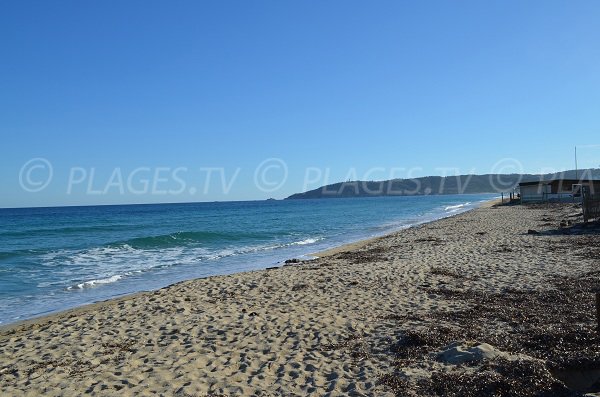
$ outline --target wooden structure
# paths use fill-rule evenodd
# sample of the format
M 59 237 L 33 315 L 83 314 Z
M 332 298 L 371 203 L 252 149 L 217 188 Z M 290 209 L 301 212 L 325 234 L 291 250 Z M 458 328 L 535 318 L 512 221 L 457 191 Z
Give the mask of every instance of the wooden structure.
M 586 189 L 584 189 L 582 205 L 584 222 L 587 222 L 594 219 L 600 219 L 600 193 L 593 194 Z

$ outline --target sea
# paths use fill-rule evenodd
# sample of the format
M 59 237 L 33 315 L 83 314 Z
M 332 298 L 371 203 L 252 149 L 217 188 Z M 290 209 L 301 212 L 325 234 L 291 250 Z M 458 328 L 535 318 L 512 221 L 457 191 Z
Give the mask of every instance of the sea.
M 447 195 L 285 200 L 195 203 L 0 209 L 0 325 L 6 324 L 136 292 L 158 289 L 183 280 L 255 270 L 278 265 L 290 258 L 310 259 L 316 253 L 333 247 L 384 234 L 467 211 L 498 195 L 492 194 Z

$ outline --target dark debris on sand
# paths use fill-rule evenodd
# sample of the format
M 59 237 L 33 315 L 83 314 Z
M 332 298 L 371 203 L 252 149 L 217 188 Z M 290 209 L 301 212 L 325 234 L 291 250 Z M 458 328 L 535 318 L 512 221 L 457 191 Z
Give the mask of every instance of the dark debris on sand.
M 524 397 L 577 396 L 578 394 L 571 391 L 561 382 L 556 380 L 542 364 L 530 361 L 509 361 L 501 359 L 482 364 L 476 372 L 455 371 L 449 372 L 434 372 L 429 379 L 412 384 L 398 376 L 387 374 L 380 377 L 379 384 L 396 391 L 398 396 L 433 396 L 466 397 L 496 396 L 501 397 Z
M 375 247 L 373 248 L 366 249 L 355 251 L 348 251 L 340 253 L 335 256 L 335 259 L 348 260 L 355 264 L 368 263 L 387 260 L 387 254 L 389 254 L 388 250 L 382 247 Z
M 431 380 L 417 384 L 418 395 L 451 396 L 461 397 L 490 396 L 524 397 L 533 396 L 570 396 L 575 395 L 566 388 L 562 382 L 556 380 L 542 364 L 530 361 L 510 361 L 502 359 L 483 364 L 477 371 L 472 373 L 460 372 L 437 372 L 432 375 Z
M 583 390 L 575 389 L 568 379 L 552 376 L 562 371 L 600 371 L 600 339 L 595 316 L 595 291 L 600 291 L 600 272 L 596 271 L 576 277 L 556 277 L 549 280 L 547 289 L 540 291 L 527 291 L 507 289 L 501 293 L 484 293 L 479 291 L 424 287 L 428 293 L 435 294 L 443 299 L 464 301 L 470 305 L 468 309 L 457 311 L 443 311 L 433 312 L 430 318 L 421 318 L 422 328 L 404 329 L 397 341 L 391 345 L 390 351 L 395 357 L 396 367 L 393 373 L 382 375 L 378 382 L 401 396 L 409 395 L 428 396 L 581 396 L 585 392 L 600 391 L 600 382 Z M 433 371 L 431 377 L 410 383 L 401 375 L 402 369 L 416 365 L 432 358 L 432 354 L 439 351 L 453 341 L 474 341 L 491 344 L 501 351 L 531 357 L 531 360 L 513 360 L 497 359 L 471 365 L 478 367 L 466 372 L 461 366 L 455 370 Z M 433 269 L 436 274 L 446 275 L 444 270 Z M 400 324 L 404 319 L 398 318 Z

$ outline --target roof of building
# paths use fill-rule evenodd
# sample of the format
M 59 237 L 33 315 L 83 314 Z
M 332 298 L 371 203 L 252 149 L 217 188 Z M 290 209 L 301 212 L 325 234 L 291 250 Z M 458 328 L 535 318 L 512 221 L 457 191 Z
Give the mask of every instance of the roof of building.
M 523 182 L 519 183 L 519 186 L 527 186 L 543 184 L 550 184 L 554 182 L 560 182 L 570 184 L 577 184 L 595 182 L 600 182 L 600 179 L 595 179 L 591 178 L 585 179 L 561 178 L 554 178 L 552 179 L 544 179 L 536 181 L 531 181 Z

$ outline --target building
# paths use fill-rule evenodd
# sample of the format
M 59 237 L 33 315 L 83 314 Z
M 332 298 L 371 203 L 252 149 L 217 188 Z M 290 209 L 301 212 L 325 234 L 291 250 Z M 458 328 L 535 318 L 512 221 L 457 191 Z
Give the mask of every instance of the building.
M 596 194 L 600 193 L 600 180 L 590 179 L 581 180 L 575 179 L 550 179 L 548 180 L 543 180 L 527 182 L 523 182 L 519 184 L 519 191 L 521 202 L 536 202 L 559 201 L 569 201 L 580 202 L 582 199 L 582 191 L 586 191 L 592 194 Z

